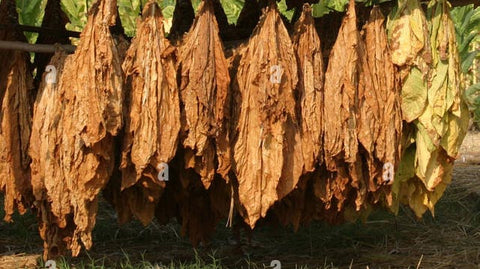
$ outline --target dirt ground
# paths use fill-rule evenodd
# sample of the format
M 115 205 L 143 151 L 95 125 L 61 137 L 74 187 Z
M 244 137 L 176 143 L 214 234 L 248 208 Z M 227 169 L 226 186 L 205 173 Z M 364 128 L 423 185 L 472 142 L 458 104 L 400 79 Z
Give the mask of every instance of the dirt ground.
M 102 202 L 94 235 L 94 247 L 77 258 L 66 258 L 65 263 L 81 268 L 81 264 L 104 264 L 106 268 L 120 268 L 119 264 L 127 262 L 147 261 L 153 264 L 168 264 L 172 261 L 189 263 L 202 259 L 206 264 L 219 263 L 227 268 L 265 268 L 274 259 L 282 261 L 282 268 L 302 268 L 350 268 L 432 268 L 478 268 L 480 264 L 480 166 L 476 160 L 467 155 L 480 156 L 480 152 L 474 152 L 475 144 L 479 146 L 480 134 L 467 137 L 460 158 L 455 167 L 452 184 L 436 207 L 435 218 L 428 212 L 422 220 L 417 220 L 409 209 L 403 207 L 397 217 L 382 211 L 375 212 L 366 223 L 352 223 L 336 226 L 332 226 L 321 223 L 314 223 L 294 233 L 291 228 L 277 227 L 261 227 L 253 232 L 252 242 L 248 243 L 246 234 L 242 235 L 241 245 L 235 241 L 231 230 L 223 223 L 219 225 L 216 234 L 209 243 L 194 249 L 187 239 L 179 234 L 180 226 L 174 222 L 162 227 L 154 223 L 144 228 L 136 222 L 121 226 L 116 223 L 114 210 L 107 204 Z M 34 268 L 40 256 L 42 243 L 38 235 L 35 217 L 30 214 L 14 217 L 15 224 L 0 223 L 0 268 Z M 5 213 L 0 211 L 0 218 Z

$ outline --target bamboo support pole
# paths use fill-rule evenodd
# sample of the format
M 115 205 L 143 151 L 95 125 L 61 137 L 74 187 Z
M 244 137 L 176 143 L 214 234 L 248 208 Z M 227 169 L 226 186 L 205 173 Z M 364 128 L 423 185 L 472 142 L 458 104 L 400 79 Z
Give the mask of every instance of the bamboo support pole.
M 14 41 L 1 41 L 0 39 L 0 49 L 11 50 L 20 50 L 29 52 L 44 53 L 51 54 L 55 53 L 57 47 L 59 47 L 63 49 L 67 52 L 72 53 L 75 51 L 76 47 L 72 45 L 62 45 L 58 44 L 54 45 L 38 44 L 31 44 L 22 42 Z

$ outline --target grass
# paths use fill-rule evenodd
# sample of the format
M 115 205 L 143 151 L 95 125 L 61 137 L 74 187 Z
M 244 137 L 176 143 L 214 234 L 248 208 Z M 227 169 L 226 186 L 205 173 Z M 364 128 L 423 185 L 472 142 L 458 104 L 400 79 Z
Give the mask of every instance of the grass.
M 409 209 L 403 208 L 397 217 L 383 211 L 376 211 L 366 223 L 351 223 L 335 226 L 317 222 L 302 228 L 295 233 L 288 227 L 261 227 L 253 232 L 253 239 L 250 245 L 244 244 L 241 248 L 231 243 L 233 238 L 231 230 L 220 224 L 215 235 L 209 243 L 193 248 L 187 239 L 179 235 L 180 227 L 175 221 L 163 226 L 153 223 L 145 228 L 135 221 L 122 226 L 116 224 L 114 211 L 106 203 L 102 203 L 93 235 L 95 244 L 89 252 L 85 251 L 77 258 L 65 257 L 57 261 L 57 268 L 73 269 L 88 268 L 127 268 L 131 269 L 150 268 L 209 268 L 270 268 L 271 260 L 280 260 L 283 268 L 467 268 L 479 267 L 480 261 L 480 166 L 457 166 L 454 173 L 454 181 L 444 196 L 437 205 L 434 219 L 428 212 L 422 220 L 417 220 Z M 38 235 L 35 217 L 30 214 L 22 216 L 14 215 L 15 224 L 0 223 L 0 268 L 8 268 L 2 266 L 2 260 L 22 261 L 25 257 L 33 257 L 41 269 L 44 263 L 39 259 L 42 243 Z M 20 262 L 12 268 L 31 267 Z

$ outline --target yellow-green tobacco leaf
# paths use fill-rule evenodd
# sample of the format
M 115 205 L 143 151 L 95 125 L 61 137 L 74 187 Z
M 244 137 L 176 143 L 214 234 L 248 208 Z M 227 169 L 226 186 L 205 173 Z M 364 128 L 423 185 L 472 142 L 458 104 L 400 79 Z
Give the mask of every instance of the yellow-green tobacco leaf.
M 432 75 L 430 85 L 428 89 L 428 105 L 432 107 L 432 113 L 442 118 L 452 104 L 453 103 L 447 103 L 446 96 L 447 98 L 448 84 L 448 76 L 449 66 L 448 61 L 441 60 L 437 62 L 437 66 L 432 70 Z M 447 100 L 453 102 L 453 98 L 452 100 Z
M 458 117 L 462 117 L 462 115 L 467 115 L 468 118 L 468 113 L 462 114 L 462 103 L 465 102 L 464 97 L 464 91 L 463 86 L 461 82 L 460 75 L 460 59 L 457 46 L 457 40 L 456 40 L 454 24 L 450 16 L 448 16 L 449 50 L 450 51 L 449 58 L 449 66 L 448 77 L 449 81 L 447 95 L 447 100 L 451 101 L 451 105 L 446 108 Z
M 414 212 L 417 218 L 421 218 L 424 213 L 429 209 L 425 204 L 429 204 L 427 195 L 426 194 L 425 189 L 422 182 L 418 178 L 414 177 L 409 180 L 404 191 L 405 195 L 401 197 L 405 199 L 401 202 L 407 204 Z
M 427 165 L 424 177 L 422 180 L 425 186 L 428 191 L 434 191 L 435 189 L 443 180 L 444 175 L 443 170 L 443 166 L 446 160 L 441 158 L 440 154 L 442 151 L 445 157 L 446 155 L 443 149 L 439 148 L 432 153 L 428 164 Z
M 428 135 L 433 146 L 432 150 L 434 150 L 434 148 L 438 147 L 440 142 L 440 136 L 437 132 L 437 130 L 435 124 L 435 115 L 433 114 L 433 110 L 431 106 L 427 105 L 423 113 L 418 117 L 418 124 L 415 120 L 415 124 L 416 128 L 420 129 L 425 129 L 424 133 Z M 422 126 L 418 127 L 419 122 Z M 418 131 L 417 134 L 418 136 Z
M 418 129 L 416 134 L 416 153 L 415 162 L 416 174 L 425 184 L 427 187 L 427 180 L 425 176 L 427 172 L 427 168 L 432 158 L 432 153 L 438 148 L 433 142 L 430 137 L 426 128 L 420 122 L 416 121 L 415 125 L 416 125 Z
M 393 63 L 399 66 L 412 65 L 419 54 L 424 48 L 427 43 L 427 36 L 424 35 L 425 31 L 425 16 L 419 4 L 418 0 L 399 0 L 397 9 L 393 12 L 396 12 L 391 16 L 392 18 L 390 33 L 390 41 L 392 53 L 392 59 Z
M 424 110 L 427 103 L 427 93 L 426 86 L 427 86 L 422 73 L 417 67 L 412 67 L 409 73 L 403 82 L 401 94 L 402 100 L 401 104 L 403 116 L 403 119 L 408 122 L 412 122 L 420 116 Z
M 453 168 L 453 162 L 450 158 L 441 148 L 438 153 L 438 166 L 435 171 L 436 171 L 438 176 L 441 180 L 432 191 L 427 190 L 421 181 L 415 178 L 414 185 L 415 183 L 415 190 L 409 200 L 409 205 L 414 211 L 417 217 L 421 217 L 428 208 L 434 216 L 434 206 L 442 196 L 444 192 L 447 187 L 451 182 L 451 176 Z
M 395 177 L 394 182 L 392 185 L 392 205 L 390 208 L 391 211 L 396 214 L 398 213 L 399 204 L 401 200 L 401 191 L 402 187 L 406 185 L 409 179 L 415 176 L 415 161 L 416 147 L 414 143 L 407 148 L 405 150 L 395 173 Z
M 443 46 L 443 53 L 445 53 L 445 49 L 447 45 L 448 40 L 445 34 L 445 28 L 443 12 L 443 4 L 444 0 L 432 0 L 428 3 L 427 12 L 431 44 L 432 56 L 432 60 L 433 66 L 437 66 L 436 65 L 439 59 L 439 48 Z
M 432 81 L 428 95 L 429 104 L 433 106 L 434 114 L 440 116 L 443 120 L 439 121 L 445 128 L 442 134 L 441 145 L 450 157 L 456 157 L 460 146 L 466 133 L 468 126 L 469 114 L 463 99 L 463 91 L 460 86 L 459 69 L 459 57 L 457 48 L 454 24 L 450 16 L 450 5 L 444 0 L 432 0 L 429 4 L 429 15 L 432 32 L 432 49 L 434 68 L 432 74 Z M 435 119 L 433 124 L 437 125 L 437 119 Z
M 457 158 L 459 149 L 464 139 L 468 129 L 470 115 L 466 104 L 462 102 L 461 109 L 461 113 L 460 117 L 458 117 L 452 113 L 448 113 L 448 130 L 441 140 L 440 144 L 442 148 L 446 151 L 449 156 L 453 158 Z

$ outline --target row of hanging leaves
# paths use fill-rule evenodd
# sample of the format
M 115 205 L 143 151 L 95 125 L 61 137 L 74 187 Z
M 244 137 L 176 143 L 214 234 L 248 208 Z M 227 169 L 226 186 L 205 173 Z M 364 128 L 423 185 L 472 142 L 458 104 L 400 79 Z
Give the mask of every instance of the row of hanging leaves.
M 0 53 L 9 64 L 1 67 L 2 112 L 0 166 L 0 187 L 5 193 L 6 221 L 16 208 L 23 213 L 32 202 L 38 213 L 40 233 L 45 243 L 45 258 L 65 253 L 66 248 L 78 256 L 82 243 L 88 250 L 92 245 L 91 232 L 95 224 L 99 193 L 103 191 L 107 200 L 115 206 L 120 223 L 137 217 L 145 226 L 155 218 L 162 223 L 176 216 L 182 224 L 182 231 L 195 243 L 205 240 L 220 220 L 231 217 L 234 207 L 249 227 L 254 228 L 261 219 L 272 213 L 280 223 L 298 225 L 313 219 L 335 222 L 366 216 L 374 207 L 385 206 L 396 212 L 399 202 L 409 204 L 418 216 L 434 206 L 450 181 L 453 162 L 466 131 L 468 116 L 458 83 L 458 58 L 453 25 L 449 16 L 449 4 L 444 0 L 431 0 L 426 17 L 416 0 L 401 0 L 387 23 L 379 8 L 373 8 L 363 30 L 359 31 L 354 0 L 350 2 L 325 69 L 320 42 L 312 15 L 312 7 L 306 3 L 290 37 L 274 1 L 268 3 L 259 22 L 248 41 L 232 50 L 226 50 L 220 40 L 214 1 L 206 0 L 200 3 L 194 23 L 176 47 L 166 39 L 163 26 L 165 22 L 160 8 L 154 1 L 146 4 L 137 26 L 137 35 L 130 44 L 120 37 L 111 36 L 109 27 L 115 24 L 117 13 L 116 0 L 99 0 L 91 8 L 75 54 L 69 55 L 59 50 L 49 63 L 56 67 L 58 82 L 51 82 L 46 74 L 33 103 L 26 53 Z M 21 33 L 0 31 L 3 40 L 21 40 Z M 3 0 L 0 7 L 1 14 L 11 14 L 12 1 Z M 159 174 L 164 173 L 166 163 L 169 168 L 169 181 L 161 181 Z M 16 20 L 5 15 L 0 18 Z

